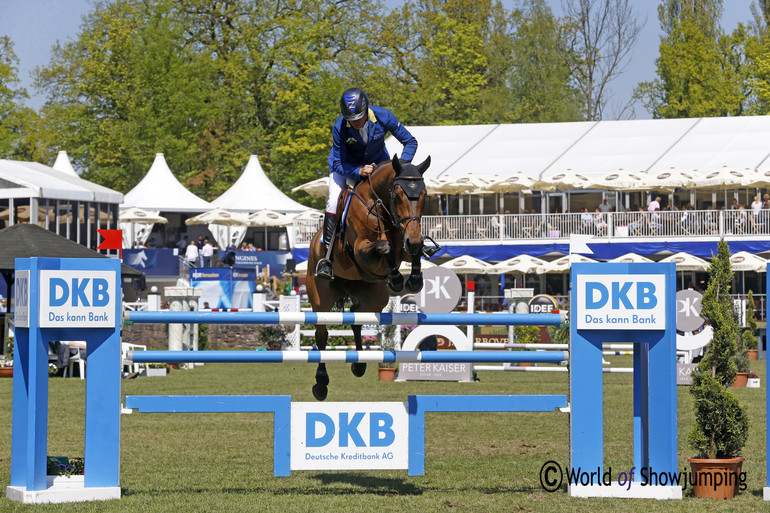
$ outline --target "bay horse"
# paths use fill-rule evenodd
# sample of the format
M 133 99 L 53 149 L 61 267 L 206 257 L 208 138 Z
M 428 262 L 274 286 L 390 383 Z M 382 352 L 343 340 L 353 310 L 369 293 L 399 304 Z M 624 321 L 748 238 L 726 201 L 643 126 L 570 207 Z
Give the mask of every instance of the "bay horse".
M 424 201 L 427 195 L 423 175 L 430 165 L 430 157 L 418 165 L 403 162 L 395 155 L 391 161 L 379 164 L 367 178 L 362 181 L 349 194 L 341 194 L 338 211 L 342 214 L 347 203 L 347 211 L 336 231 L 341 233 L 332 240 L 334 280 L 315 279 L 314 272 L 318 261 L 322 258 L 321 229 L 313 238 L 310 245 L 306 286 L 309 299 L 314 312 L 329 312 L 337 304 L 341 305 L 346 297 L 352 300 L 352 311 L 381 312 L 388 302 L 390 296 L 421 291 L 423 284 L 420 259 L 424 251 L 430 257 L 438 248 L 425 248 L 421 228 L 421 218 Z M 325 363 L 319 363 L 316 374 L 316 383 L 312 389 L 314 397 L 320 401 L 327 397 L 329 380 Z M 315 329 L 315 343 L 319 351 L 327 347 L 328 333 L 326 325 L 317 325 Z M 352 325 L 356 350 L 362 351 L 361 325 Z M 411 261 L 411 271 L 406 283 L 398 270 L 402 261 Z M 351 370 L 356 377 L 364 376 L 367 363 L 351 363 Z

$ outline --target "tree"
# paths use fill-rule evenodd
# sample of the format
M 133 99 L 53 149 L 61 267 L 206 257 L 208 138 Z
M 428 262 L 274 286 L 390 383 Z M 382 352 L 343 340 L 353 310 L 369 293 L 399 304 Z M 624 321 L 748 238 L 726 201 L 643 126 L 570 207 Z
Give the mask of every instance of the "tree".
M 570 65 L 575 60 L 568 45 L 565 28 L 553 15 L 552 11 L 543 0 L 529 0 L 523 7 L 523 11 L 514 13 L 515 32 L 512 38 L 512 52 L 516 64 L 510 73 L 511 79 L 511 95 L 518 104 L 518 120 L 529 122 L 543 122 L 576 121 L 585 119 L 585 112 L 580 90 L 573 84 Z
M 572 53 L 572 73 L 582 95 L 586 120 L 598 120 L 602 118 L 608 99 L 607 86 L 622 73 L 628 64 L 642 27 L 628 0 L 563 0 L 563 10 L 569 24 Z
M 751 72 L 746 65 L 746 46 L 750 44 L 745 27 L 740 26 L 730 35 L 725 35 L 718 25 L 722 10 L 722 0 L 668 0 L 657 9 L 663 34 L 660 45 L 660 55 L 656 61 L 657 77 L 654 81 L 641 83 L 634 94 L 656 118 L 668 118 L 741 115 L 751 101 L 752 90 L 748 85 L 747 75 Z
M 709 270 L 709 278 L 702 302 L 702 314 L 707 320 L 713 331 L 713 336 L 698 367 L 702 372 L 716 376 L 724 387 L 729 386 L 734 380 L 736 371 L 734 357 L 736 350 L 736 342 L 739 336 L 738 324 L 730 296 L 730 290 L 733 278 L 733 274 L 730 264 L 730 253 L 727 241 L 719 240 L 717 256 L 713 254 Z
M 14 51 L 12 42 L 8 36 L 0 36 L 0 158 L 19 158 L 23 160 L 33 160 L 36 155 L 35 148 L 30 135 L 32 131 L 31 129 L 36 119 L 35 113 L 23 104 L 24 100 L 28 99 L 28 94 L 24 88 L 19 87 L 18 70 L 18 59 Z
M 741 406 L 736 397 L 727 389 L 735 379 L 736 367 L 735 358 L 736 342 L 739 338 L 738 323 L 729 294 L 733 276 L 730 264 L 730 253 L 728 243 L 723 239 L 719 242 L 717 256 L 712 255 L 708 284 L 702 300 L 702 312 L 713 329 L 712 339 L 706 347 L 705 353 L 692 377 L 693 383 L 689 390 L 694 399 L 696 424 L 688 436 L 689 443 L 702 458 L 727 458 L 737 456 L 745 445 L 748 436 L 749 420 L 745 407 Z

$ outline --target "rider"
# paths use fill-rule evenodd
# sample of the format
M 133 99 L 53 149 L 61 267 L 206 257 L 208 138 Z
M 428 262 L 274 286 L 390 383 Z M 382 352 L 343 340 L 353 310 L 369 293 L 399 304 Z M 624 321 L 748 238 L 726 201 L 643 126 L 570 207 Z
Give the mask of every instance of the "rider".
M 388 161 L 390 157 L 384 144 L 386 135 L 389 131 L 404 147 L 400 159 L 410 163 L 417 149 L 417 141 L 389 110 L 369 105 L 369 99 L 362 89 L 353 87 L 344 91 L 340 99 L 341 116 L 336 120 L 332 129 L 333 143 L 328 159 L 330 171 L 329 192 L 325 214 L 322 241 L 322 259 L 318 262 L 314 277 L 329 280 L 333 279 L 333 267 L 329 247 L 337 221 L 337 203 L 338 197 L 348 178 L 358 181 L 370 175 L 377 163 Z

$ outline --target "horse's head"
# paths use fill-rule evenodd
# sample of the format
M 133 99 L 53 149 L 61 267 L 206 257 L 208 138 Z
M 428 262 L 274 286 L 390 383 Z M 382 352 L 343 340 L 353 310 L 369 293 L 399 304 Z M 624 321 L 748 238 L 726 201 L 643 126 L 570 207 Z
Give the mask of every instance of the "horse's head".
M 390 203 L 394 221 L 403 233 L 404 243 L 404 251 L 413 256 L 419 255 L 423 248 L 423 238 L 421 232 L 421 218 L 424 201 L 427 195 L 423 175 L 430 165 L 430 157 L 418 165 L 401 162 L 395 154 L 391 162 L 395 173 L 390 192 Z

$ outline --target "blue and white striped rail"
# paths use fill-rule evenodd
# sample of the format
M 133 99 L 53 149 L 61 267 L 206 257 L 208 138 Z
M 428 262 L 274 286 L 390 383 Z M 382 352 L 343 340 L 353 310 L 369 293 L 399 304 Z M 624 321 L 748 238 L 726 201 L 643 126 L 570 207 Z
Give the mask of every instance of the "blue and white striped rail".
M 155 312 L 145 311 L 126 311 L 123 319 L 137 323 L 175 323 L 198 324 L 264 324 L 351 325 L 537 325 L 558 325 L 566 321 L 566 314 L 519 314 L 449 313 L 376 313 L 354 312 L 216 312 L 170 311 Z
M 128 351 L 128 359 L 136 363 L 281 363 L 288 362 L 311 363 L 328 363 L 335 362 L 354 363 L 361 362 L 384 363 L 455 363 L 460 362 L 483 363 L 520 363 L 524 362 L 543 363 L 558 363 L 569 359 L 569 353 L 564 351 L 513 352 L 509 351 L 494 352 L 488 351 L 313 351 L 237 351 Z

